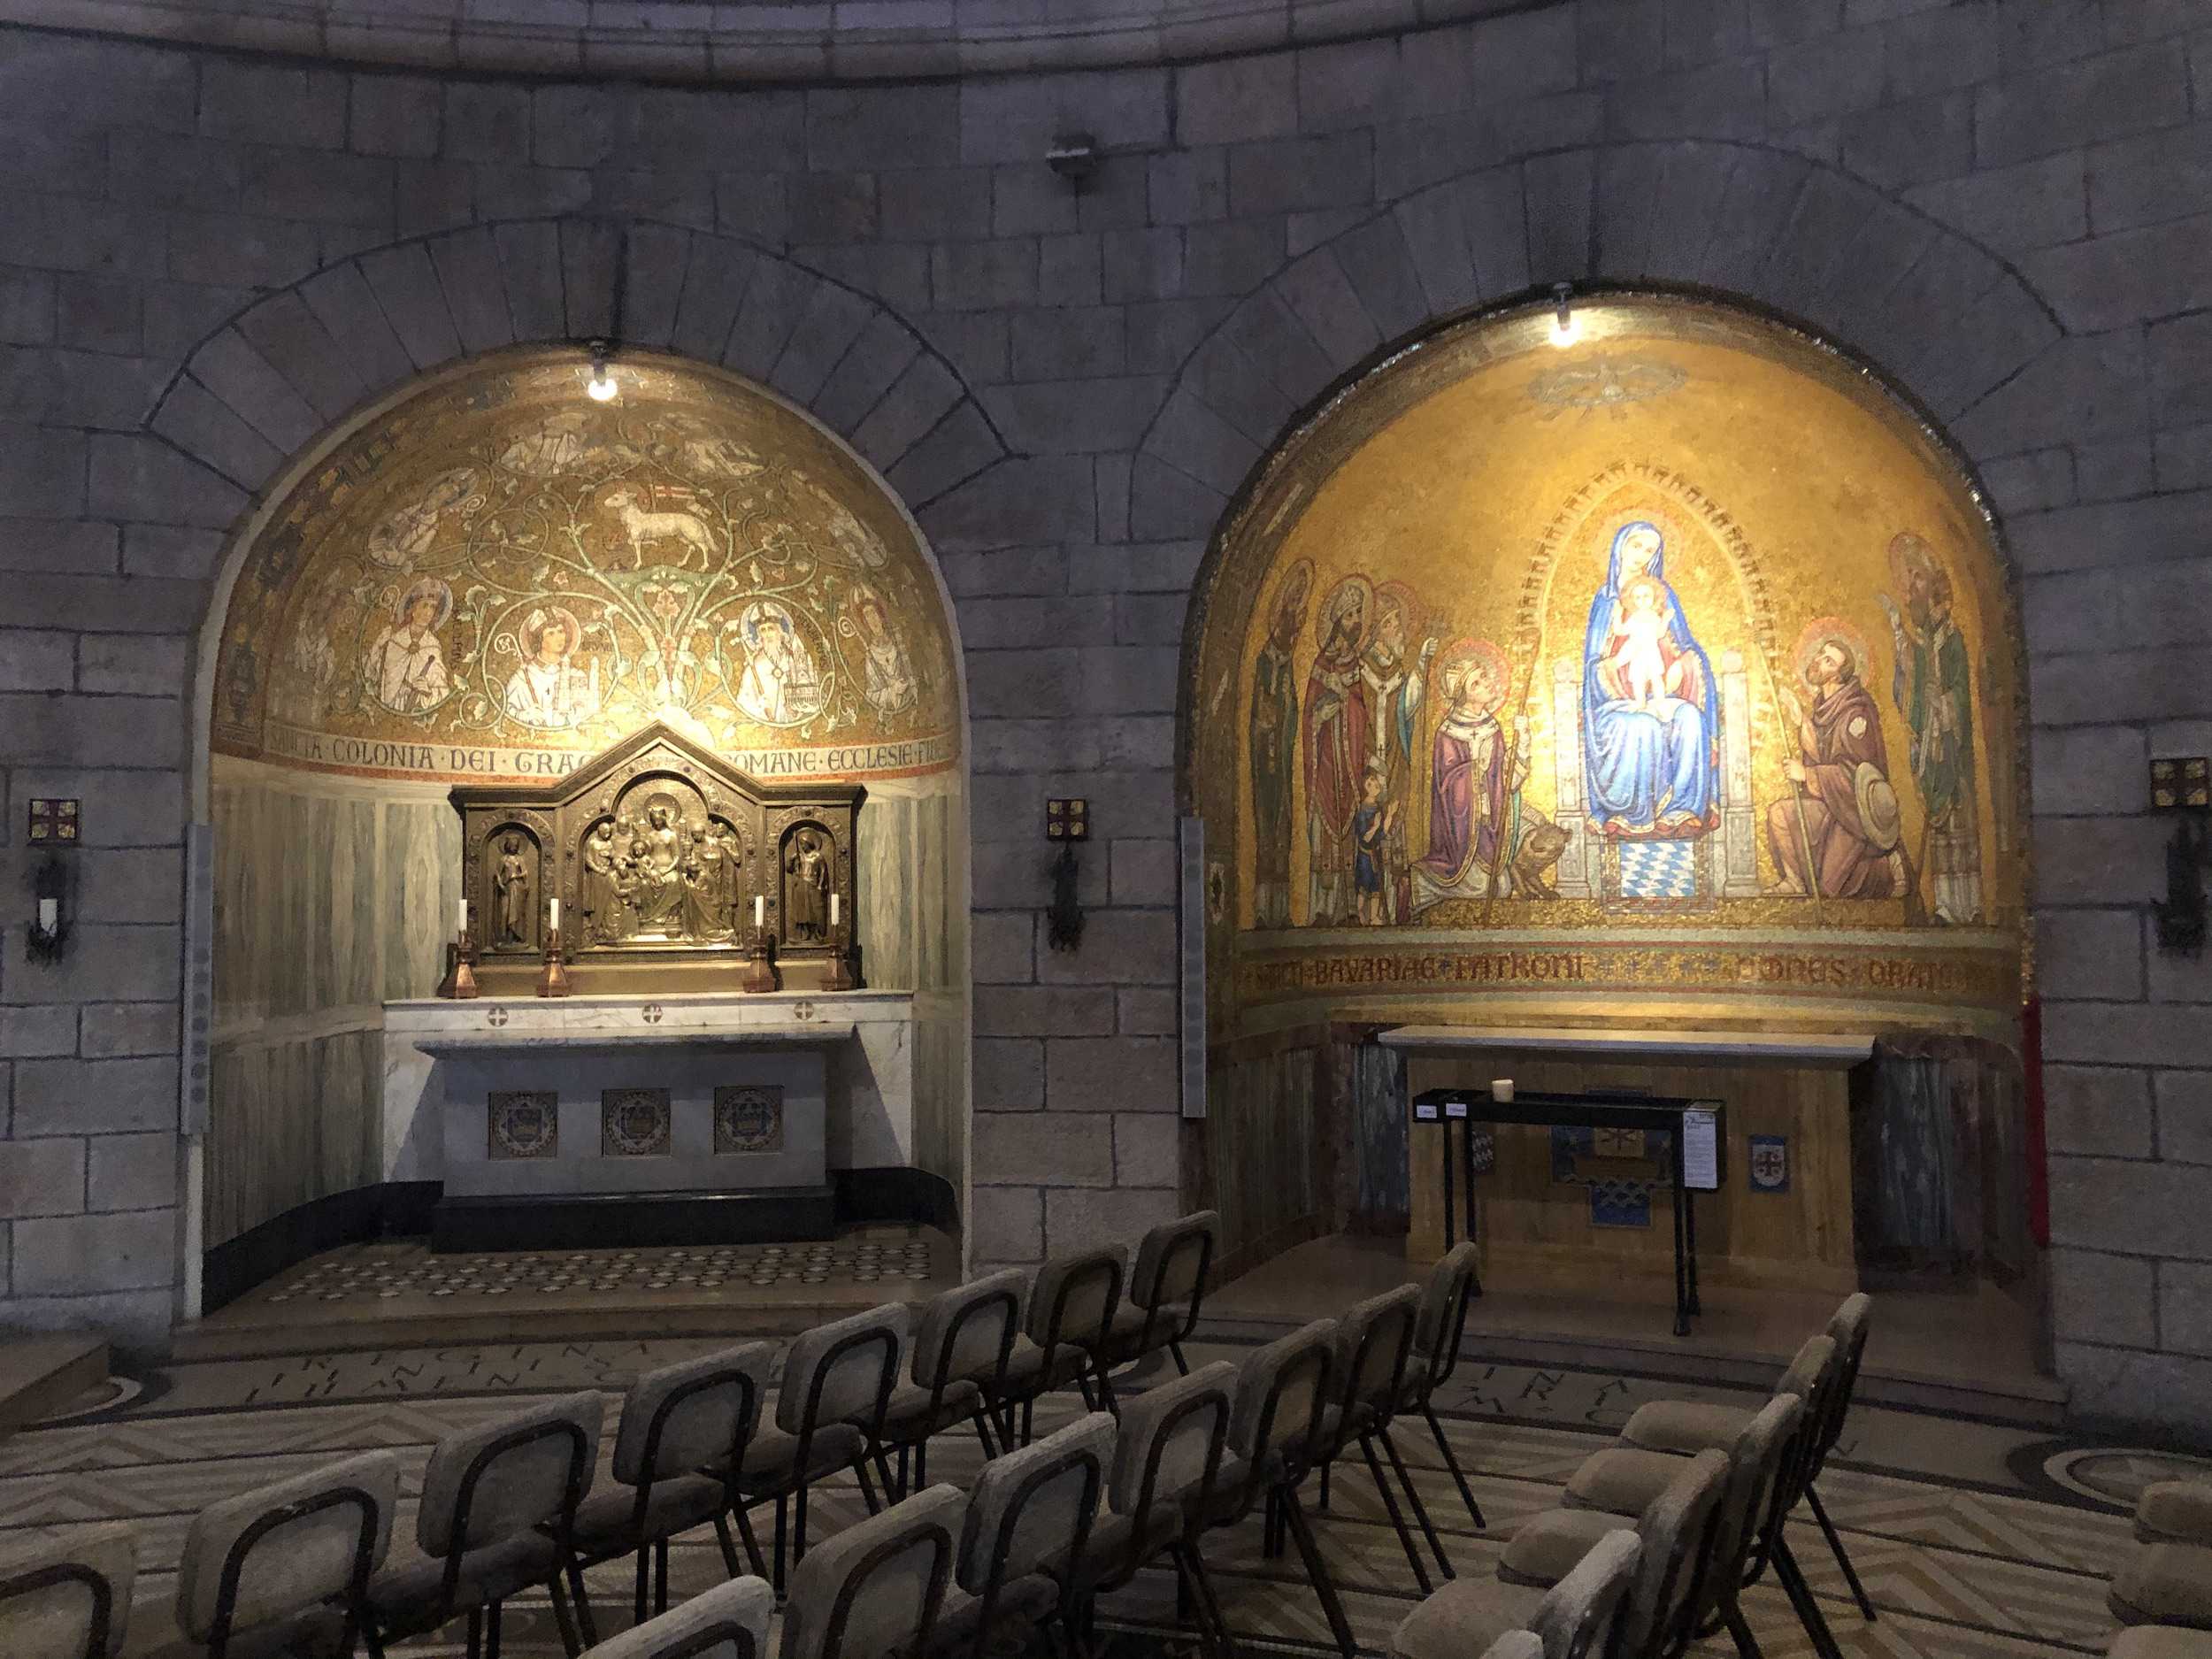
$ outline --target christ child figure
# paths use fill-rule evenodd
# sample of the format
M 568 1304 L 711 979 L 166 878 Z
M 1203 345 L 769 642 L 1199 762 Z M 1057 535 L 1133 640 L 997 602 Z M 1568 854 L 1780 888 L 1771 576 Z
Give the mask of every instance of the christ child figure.
M 1663 642 L 1669 637 L 1664 597 L 1657 580 L 1640 576 L 1626 584 L 1612 631 L 1607 662 L 1627 700 L 1645 707 L 1669 694 L 1669 667 Z
M 1359 921 L 1365 925 L 1380 926 L 1386 922 L 1384 898 L 1385 843 L 1395 817 L 1395 806 L 1386 807 L 1383 799 L 1386 780 L 1381 772 L 1371 770 L 1364 776 L 1360 804 L 1354 812 L 1351 827 L 1354 849 L 1354 882 Z

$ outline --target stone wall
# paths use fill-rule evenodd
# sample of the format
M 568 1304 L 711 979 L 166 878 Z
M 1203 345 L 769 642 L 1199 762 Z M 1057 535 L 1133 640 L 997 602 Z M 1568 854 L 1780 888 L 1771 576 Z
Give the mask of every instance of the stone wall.
M 180 831 L 188 814 L 192 642 L 232 524 L 288 455 L 358 403 L 466 350 L 603 329 L 620 263 L 630 338 L 726 361 L 803 401 L 884 469 L 931 535 L 958 604 L 973 718 L 976 1250 L 991 1262 L 1133 1232 L 1176 1206 L 1173 714 L 1185 597 L 1222 503 L 1297 408 L 1432 319 L 1558 278 L 1695 280 L 1777 306 L 1869 354 L 1949 426 L 1990 488 L 2020 571 L 2031 639 L 2059 1363 L 2087 1415 L 2212 1417 L 2212 1242 L 2193 1224 L 2212 1172 L 2212 971 L 2149 949 L 2139 903 L 2161 877 L 2162 826 L 2143 812 L 2146 756 L 2212 751 L 2212 699 L 2187 654 L 2212 635 L 2212 566 L 2197 539 L 2212 470 L 2212 140 L 2204 8 L 2178 0 L 1584 0 L 1409 34 L 1064 76 L 724 91 L 356 71 L 16 30 L 0 38 L 0 556 L 10 600 L 0 649 L 6 890 L 21 895 L 23 800 L 49 793 L 85 798 L 81 925 L 60 967 L 27 964 L 19 896 L 0 962 L 0 1044 L 14 1087 L 0 1190 L 13 1256 L 1 1317 L 159 1332 L 178 1274 L 173 1174 Z M 1041 798 L 1067 791 L 1094 801 L 1083 951 L 1043 948 Z M 1092 131 L 1108 159 L 1079 194 L 1042 165 L 1051 137 Z

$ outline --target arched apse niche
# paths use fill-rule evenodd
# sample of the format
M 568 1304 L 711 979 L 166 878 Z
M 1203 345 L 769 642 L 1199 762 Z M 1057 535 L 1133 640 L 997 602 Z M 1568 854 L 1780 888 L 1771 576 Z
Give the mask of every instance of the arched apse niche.
M 207 731 L 209 816 L 215 828 L 215 1019 L 199 1212 L 215 1301 L 270 1251 L 234 1248 L 263 1229 L 315 1235 L 348 1224 L 404 1200 L 414 1171 L 381 1117 L 381 1003 L 428 995 L 438 980 L 459 884 L 459 826 L 447 795 L 454 783 L 559 779 L 657 720 L 764 780 L 850 780 L 868 791 L 859 821 L 857 939 L 870 987 L 917 993 L 914 1106 L 895 1152 L 956 1205 L 966 1161 L 966 825 L 964 691 L 949 608 L 934 564 L 912 519 L 874 470 L 811 417 L 758 383 L 680 357 L 632 350 L 618 359 L 611 402 L 587 396 L 588 363 L 574 347 L 524 347 L 471 359 L 414 384 L 314 448 L 248 525 L 214 637 Z M 887 1160 L 856 1129 L 851 1155 L 872 1169 Z
M 1187 640 L 1182 784 L 1207 833 L 1209 1123 L 1209 1196 L 1232 1209 L 1233 1248 L 1258 1252 L 1336 1216 L 1403 1225 L 1406 1141 L 1384 1053 L 1362 1041 L 1380 1025 L 1624 1026 L 1872 1033 L 1899 1054 L 1951 1056 L 2016 1103 L 2027 872 L 2023 679 L 2015 595 L 1990 519 L 1964 468 L 1913 406 L 1855 359 L 1796 328 L 1703 296 L 1626 291 L 1578 296 L 1563 329 L 1550 304 L 1515 304 L 1444 326 L 1378 362 L 1315 409 L 1256 466 L 1214 538 Z M 2009 1141 L 2000 1193 L 2018 1192 L 2025 1164 Z M 2025 1243 L 2009 1233 L 1988 1251 L 2019 1262 Z

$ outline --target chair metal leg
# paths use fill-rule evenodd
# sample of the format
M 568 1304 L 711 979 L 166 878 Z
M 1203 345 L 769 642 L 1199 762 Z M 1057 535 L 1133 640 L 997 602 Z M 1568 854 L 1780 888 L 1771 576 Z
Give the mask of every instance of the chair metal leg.
M 1451 1580 L 1455 1575 L 1424 1502 L 1408 1469 L 1388 1433 L 1386 1426 L 1378 1427 L 1377 1433 L 1394 1473 L 1404 1490 L 1410 1508 L 1445 1579 Z
M 634 1624 L 645 1622 L 648 1617 L 649 1576 L 649 1547 L 641 1542 L 635 1555 L 634 1601 Z
M 573 1659 L 584 1650 L 586 1642 L 577 1629 L 561 1585 L 560 1576 L 557 1573 L 549 1583 L 549 1593 L 564 1651 Z
M 1221 1604 L 1212 1576 L 1197 1545 L 1187 1547 L 1191 1575 L 1197 1589 L 1201 1603 L 1218 1636 L 1223 1659 L 1235 1659 L 1234 1638 Z
M 928 1440 L 926 1436 L 912 1448 L 911 1481 L 909 1485 L 907 1470 L 902 1469 L 902 1496 L 908 1495 L 926 1488 L 927 1484 L 926 1463 Z
M 655 1610 L 657 1614 L 667 1611 L 669 1604 L 669 1567 L 670 1548 L 668 1540 L 664 1537 L 657 1540 L 655 1546 Z
M 997 1455 L 996 1438 L 991 1426 L 991 1417 L 987 1409 L 977 1411 L 972 1422 L 985 1461 L 990 1461 Z
M 806 1545 L 810 1504 L 810 1483 L 803 1480 L 796 1487 L 794 1502 L 792 1538 L 790 1557 L 792 1566 L 795 1568 L 803 1559 Z M 864 1493 L 868 1486 L 864 1465 L 855 1465 L 859 1470 Z
M 503 1604 L 494 1601 L 487 1609 L 485 1659 L 500 1659 L 503 1621 Z
M 1282 1488 L 1284 1519 L 1298 1550 L 1309 1580 L 1323 1609 L 1333 1635 L 1344 1659 L 1357 1659 L 1356 1646 L 1340 1596 L 1317 1546 L 1294 1488 Z
M 1330 1507 L 1331 1478 L 1333 1458 L 1333 1454 L 1321 1463 L 1318 1473 L 1318 1509 L 1326 1513 Z
M 742 1575 L 744 1571 L 726 1516 L 718 1512 L 713 1518 L 713 1525 L 727 1576 L 733 1579 Z
M 465 1659 L 481 1659 L 483 1634 L 483 1610 L 480 1608 L 470 1609 L 466 1633 Z
M 852 1465 L 871 1517 L 881 1513 L 884 1503 L 871 1479 L 868 1469 L 869 1456 L 865 1453 Z M 873 1460 L 882 1482 L 882 1493 L 895 1498 L 896 1490 L 885 1454 L 879 1448 L 873 1454 Z
M 754 1575 L 764 1578 L 769 1577 L 769 1568 L 750 1521 L 749 1511 L 741 1502 L 734 1509 L 734 1517 L 739 1533 L 743 1542 L 749 1563 Z
M 1169 1343 L 1169 1349 L 1180 1375 L 1187 1377 L 1190 1374 L 1189 1366 L 1179 1340 L 1171 1338 Z
M 1453 1476 L 1463 1502 L 1477 1529 L 1486 1531 L 1486 1523 L 1436 1412 L 1431 1405 L 1424 1404 L 1423 1411 L 1446 1465 Z
M 1725 1624 L 1740 1659 L 1763 1659 L 1763 1654 L 1742 1613 L 1740 1604 L 1732 1601 L 1724 1611 Z
M 1814 1486 L 1809 1481 L 1805 1489 L 1805 1497 L 1841 1570 L 1847 1583 L 1864 1618 L 1870 1623 L 1877 1621 L 1877 1611 L 1862 1584 L 1838 1531 L 1830 1520 Z
M 1409 1528 L 1391 1489 L 1389 1480 L 1375 1451 L 1371 1435 L 1360 1435 L 1358 1443 L 1392 1525 L 1397 1533 L 1423 1597 L 1432 1593 L 1433 1586 Z
M 779 1602 L 783 1600 L 787 1590 L 787 1531 L 788 1500 L 785 1494 L 777 1496 L 773 1536 L 773 1565 L 772 1584 Z
M 596 1645 L 598 1640 L 595 1620 L 582 1574 L 581 1566 L 568 1543 L 564 1540 L 560 1547 L 561 1560 L 573 1602 L 573 1609 L 581 1647 L 588 1647 Z
M 1091 1385 L 1088 1371 L 1078 1371 L 1075 1379 L 1087 1410 L 1094 1411 L 1100 1409 L 1099 1402 Z
M 1225 1640 L 1213 1617 L 1213 1611 L 1198 1588 L 1189 1550 L 1180 1543 L 1171 1547 L 1167 1553 L 1177 1574 L 1179 1622 L 1196 1624 L 1201 1648 L 1208 1659 L 1232 1659 Z
M 1786 1535 L 1778 1536 L 1773 1553 L 1774 1573 L 1807 1633 L 1818 1659 L 1844 1659 L 1842 1652 L 1820 1606 L 1791 1549 Z
M 1103 1408 L 1118 1419 L 1120 1413 L 1119 1403 L 1106 1365 L 1101 1361 L 1094 1367 L 1099 1393 Z

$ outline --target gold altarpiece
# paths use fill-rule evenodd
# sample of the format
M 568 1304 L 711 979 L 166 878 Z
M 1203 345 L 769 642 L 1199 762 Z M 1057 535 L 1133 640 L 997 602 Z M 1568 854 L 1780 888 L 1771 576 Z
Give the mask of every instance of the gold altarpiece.
M 557 899 L 561 936 L 577 991 L 589 995 L 734 991 L 758 936 L 771 937 L 786 989 L 819 987 L 853 949 L 856 906 L 855 831 L 865 789 L 844 782 L 764 783 L 658 723 L 638 732 L 566 776 L 545 782 L 456 787 L 449 797 L 462 821 L 462 892 L 472 907 L 480 982 L 487 995 L 526 995 L 538 973 Z

